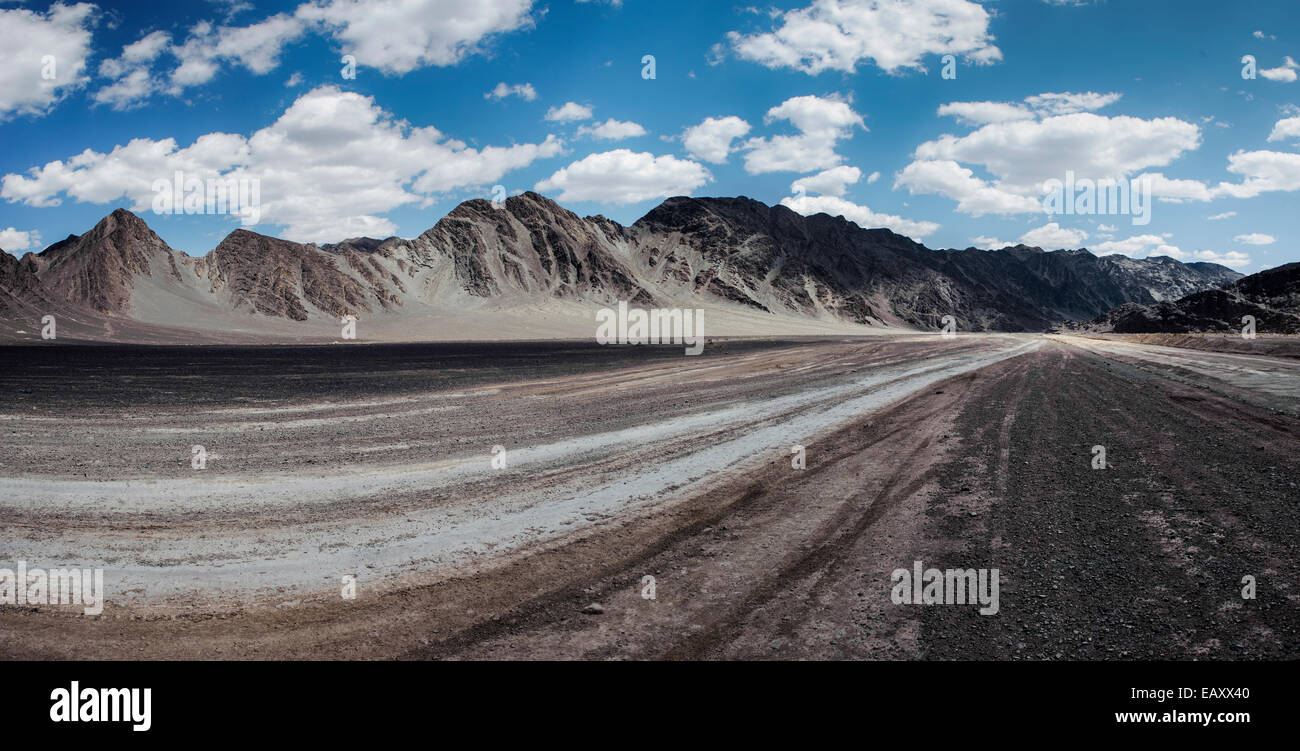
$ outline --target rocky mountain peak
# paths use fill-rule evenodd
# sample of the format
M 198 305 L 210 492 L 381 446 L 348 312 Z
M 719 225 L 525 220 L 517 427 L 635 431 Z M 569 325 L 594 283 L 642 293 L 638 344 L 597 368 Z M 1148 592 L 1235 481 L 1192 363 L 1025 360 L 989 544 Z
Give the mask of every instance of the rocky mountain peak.
M 128 210 L 119 208 L 106 216 L 84 235 L 71 235 L 66 239 L 47 248 L 38 254 L 41 279 L 45 286 L 71 303 L 86 306 L 100 313 L 129 314 L 131 292 L 136 278 L 167 274 L 179 281 L 180 275 L 172 250 L 144 221 Z

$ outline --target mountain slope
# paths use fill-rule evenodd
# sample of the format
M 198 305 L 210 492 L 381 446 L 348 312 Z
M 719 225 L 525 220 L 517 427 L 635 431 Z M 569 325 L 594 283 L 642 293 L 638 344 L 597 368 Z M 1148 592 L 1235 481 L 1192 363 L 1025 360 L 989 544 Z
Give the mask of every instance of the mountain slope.
M 1242 329 L 1244 316 L 1254 316 L 1257 333 L 1293 334 L 1300 333 L 1300 263 L 1291 263 L 1238 279 L 1224 288 L 1200 291 L 1175 300 L 1152 305 L 1128 304 L 1118 307 L 1093 322 L 1091 329 L 1119 333 L 1159 333 L 1236 332 Z
M 170 279 L 178 285 L 183 283 L 175 252 L 171 249 L 138 216 L 119 208 L 107 216 L 83 236 L 73 235 L 47 248 L 35 256 L 35 270 L 43 286 L 52 293 L 73 304 L 83 306 L 100 313 L 122 315 L 131 313 L 131 292 L 138 278 Z
M 1236 272 L 1211 264 L 1189 266 L 1165 257 L 1138 260 L 1111 256 L 1097 257 L 1085 250 L 1048 252 L 1022 245 L 997 251 L 931 249 L 886 229 L 862 229 L 845 219 L 821 214 L 804 217 L 783 206 L 770 207 L 742 196 L 734 199 L 670 198 L 633 225 L 659 240 L 646 261 L 658 267 L 660 283 L 676 284 L 768 310 L 784 310 L 804 315 L 823 313 L 861 323 L 900 321 L 921 328 L 936 328 L 944 315 L 955 315 L 962 330 L 1043 330 L 1065 320 L 1088 319 L 1125 302 L 1151 303 L 1240 278 Z

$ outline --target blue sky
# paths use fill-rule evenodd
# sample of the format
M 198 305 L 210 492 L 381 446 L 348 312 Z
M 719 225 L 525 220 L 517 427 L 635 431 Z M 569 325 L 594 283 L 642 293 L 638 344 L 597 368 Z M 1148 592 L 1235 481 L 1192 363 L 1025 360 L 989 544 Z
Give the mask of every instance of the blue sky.
M 764 4 L 654 0 L 476 0 L 320 0 L 255 4 L 229 2 L 0 3 L 0 247 L 21 253 L 86 230 L 116 206 L 134 208 L 172 247 L 201 256 L 241 222 L 230 215 L 158 215 L 151 210 L 157 181 L 174 176 L 259 180 L 261 221 L 250 229 L 302 241 L 335 241 L 350 236 L 417 236 L 464 199 L 536 189 L 582 215 L 599 213 L 629 224 L 669 195 L 747 196 L 807 213 L 842 214 L 865 226 L 887 226 L 934 247 L 986 247 L 1014 243 L 1224 262 L 1246 273 L 1300 259 L 1300 80 L 1300 3 L 1202 0 L 1085 1 L 1061 0 L 802 0 Z M 1044 183 L 1067 175 L 1139 179 L 1153 192 L 1148 225 L 1129 215 L 1046 215 L 1041 208 Z M 343 76 L 344 54 L 356 58 L 355 79 Z M 654 56 L 654 78 L 645 77 L 644 55 Z

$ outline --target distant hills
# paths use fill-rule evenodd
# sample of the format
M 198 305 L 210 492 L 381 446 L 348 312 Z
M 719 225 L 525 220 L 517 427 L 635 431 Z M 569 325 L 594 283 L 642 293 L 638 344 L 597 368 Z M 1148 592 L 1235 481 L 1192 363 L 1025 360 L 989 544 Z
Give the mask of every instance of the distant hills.
M 1300 263 L 1291 263 L 1241 278 L 1222 288 L 1197 292 L 1173 301 L 1166 301 L 1150 305 L 1131 303 L 1118 307 L 1092 322 L 1091 330 L 1133 333 L 1241 332 L 1244 316 L 1254 316 L 1256 333 L 1300 334 Z
M 1223 266 L 1160 257 L 1143 259 L 1017 246 L 994 250 L 933 250 L 886 229 L 863 229 L 842 217 L 808 216 L 746 198 L 670 198 L 629 227 L 600 216 L 582 218 L 531 191 L 498 204 L 483 200 L 466 201 L 417 238 L 358 238 L 328 245 L 299 244 L 238 228 L 203 258 L 192 257 L 168 247 L 139 216 L 118 208 L 90 230 L 20 258 L 0 253 L 0 339 L 38 339 L 42 314 L 58 317 L 61 337 L 112 341 L 312 341 L 337 339 L 340 316 L 355 315 L 362 339 L 527 338 L 592 335 L 595 309 L 624 300 L 643 307 L 706 308 L 709 334 L 842 333 L 868 327 L 937 330 L 944 315 L 955 315 L 959 330 L 1043 331 L 1064 322 L 1094 320 L 1123 305 L 1149 308 L 1237 282 L 1242 276 Z

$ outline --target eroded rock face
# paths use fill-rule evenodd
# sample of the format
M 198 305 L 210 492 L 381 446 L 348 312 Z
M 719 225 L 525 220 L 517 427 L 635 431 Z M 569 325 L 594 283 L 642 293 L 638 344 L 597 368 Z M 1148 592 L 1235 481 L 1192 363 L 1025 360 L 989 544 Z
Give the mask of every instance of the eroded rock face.
M 1097 257 L 1085 250 L 1052 251 L 1020 246 L 994 250 L 933 250 L 886 229 L 863 229 L 841 217 L 808 216 L 746 198 L 670 198 L 627 228 L 602 216 L 584 218 L 531 191 L 496 204 L 485 200 L 467 200 L 415 240 L 356 238 L 326 245 L 300 244 L 237 228 L 204 258 L 190 258 L 171 249 L 137 216 L 119 208 L 83 236 L 71 236 L 23 262 L 6 260 L 0 270 L 0 289 L 12 300 L 51 296 L 106 316 L 131 316 L 132 293 L 144 285 L 153 294 L 170 294 L 167 310 L 183 320 L 186 306 L 205 305 L 288 322 L 348 315 L 428 315 L 429 306 L 454 307 L 480 300 L 526 304 L 552 299 L 603 305 L 626 299 L 639 306 L 721 305 L 758 314 L 935 329 L 946 314 L 956 316 L 960 330 L 1044 331 L 1060 321 L 1089 320 L 1125 303 L 1152 305 L 1234 281 L 1241 275 L 1214 264 L 1183 264 L 1168 258 L 1135 260 L 1116 256 Z
M 44 303 L 47 299 L 47 295 L 36 274 L 36 265 L 32 255 L 28 254 L 21 259 L 0 249 L 0 313 L 16 311 L 25 303 Z
M 1093 322 L 1091 328 L 1119 333 L 1148 333 L 1237 332 L 1243 329 L 1243 316 L 1254 316 L 1257 333 L 1300 334 L 1300 263 L 1291 263 L 1241 278 L 1223 288 L 1197 292 L 1173 301 L 1165 301 L 1152 305 L 1130 304 L 1119 307 Z
M 172 250 L 139 217 L 124 209 L 118 209 L 99 222 L 92 230 L 81 236 L 72 236 L 45 249 L 36 258 L 40 280 L 46 290 L 69 302 L 103 314 L 129 314 L 131 292 L 136 278 L 157 273 L 172 275 L 177 282 L 181 277 Z
M 462 289 L 470 295 L 485 297 L 541 294 L 558 298 L 603 301 L 630 299 L 646 305 L 653 301 L 653 293 L 635 279 L 627 263 L 620 258 L 619 249 L 634 244 L 635 238 L 626 228 L 602 217 L 583 219 L 538 194 L 530 192 L 504 200 L 500 205 L 482 199 L 464 202 L 418 239 L 429 249 L 449 255 Z
M 1182 264 L 1170 258 L 1134 259 L 1110 256 L 1098 257 L 1085 250 L 1045 251 L 1021 245 L 997 250 L 933 250 L 886 229 L 863 229 L 845 219 L 821 214 L 804 217 L 782 206 L 769 207 L 755 200 L 740 198 L 670 198 L 633 225 L 647 234 L 645 264 L 665 282 L 690 280 L 696 290 L 764 309 L 815 315 L 820 311 L 858 323 L 901 322 L 922 328 L 936 328 L 944 315 L 955 315 L 962 330 L 1043 331 L 1059 321 L 1088 319 L 1125 302 L 1155 302 L 1234 280 L 1241 275 L 1217 264 Z
M 366 264 L 363 253 L 349 248 L 333 255 L 311 245 L 305 245 L 258 234 L 241 228 L 228 235 L 207 257 L 207 274 L 213 292 L 225 291 L 236 310 L 248 310 L 267 316 L 302 321 L 309 317 L 307 303 L 333 317 L 371 312 L 373 300 L 388 300 L 394 295 Z M 340 257 L 351 267 L 367 269 L 373 282 L 372 296 L 358 279 L 341 271 L 334 261 Z

